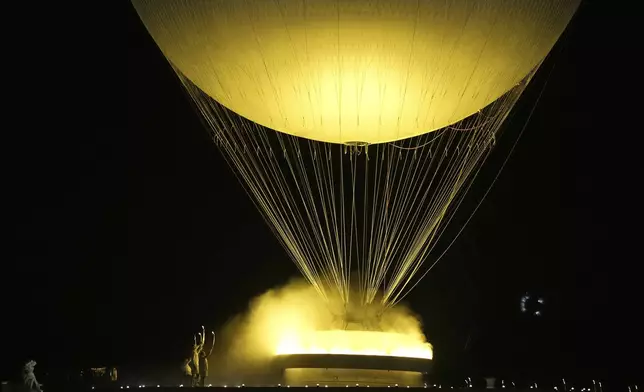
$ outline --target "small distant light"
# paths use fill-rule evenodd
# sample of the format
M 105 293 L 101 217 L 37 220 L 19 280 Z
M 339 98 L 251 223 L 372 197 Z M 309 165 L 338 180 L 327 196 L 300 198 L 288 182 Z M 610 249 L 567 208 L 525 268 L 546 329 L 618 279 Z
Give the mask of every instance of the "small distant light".
M 543 304 L 544 303 L 544 299 L 543 298 L 539 298 L 538 301 L 538 303 Z
M 212 387 L 212 384 L 208 384 L 208 387 Z
M 93 386 L 90 388 L 93 390 L 96 388 Z
M 328 385 L 325 385 L 325 388 L 328 388 Z
M 287 385 L 287 388 L 290 388 L 290 385 Z
M 308 385 L 305 385 L 305 388 L 308 388 Z
M 225 388 L 227 388 L 227 385 L 222 386 Z
M 182 388 L 183 386 L 183 384 L 179 384 L 181 385 L 178 387 Z
M 127 387 L 126 385 L 126 389 L 129 389 L 129 384 Z
M 120 389 L 123 389 L 123 386 L 121 386 Z
M 281 384 L 278 384 L 278 387 L 281 387 Z
M 157 385 L 157 388 L 161 387 L 159 386 L 161 385 Z
M 317 386 L 318 387 L 319 387 L 319 383 L 315 385 Z

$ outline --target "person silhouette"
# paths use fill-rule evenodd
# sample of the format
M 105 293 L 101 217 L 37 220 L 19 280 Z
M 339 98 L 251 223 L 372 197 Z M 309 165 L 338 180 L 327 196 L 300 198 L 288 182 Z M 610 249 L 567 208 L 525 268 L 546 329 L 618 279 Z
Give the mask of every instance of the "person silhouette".
M 192 362 L 191 357 L 187 357 L 184 361 L 182 367 L 183 381 L 180 385 L 190 385 L 192 382 Z
M 202 325 L 202 332 L 198 333 L 198 339 L 197 336 L 193 336 L 193 343 L 191 359 L 191 364 L 192 380 L 191 384 L 193 388 L 199 385 L 200 376 L 199 372 L 200 368 L 200 355 L 205 343 L 205 329 Z
M 29 360 L 25 365 L 23 369 L 23 380 L 24 384 L 30 391 L 34 391 L 41 392 L 41 385 L 37 381 L 34 372 L 35 366 L 37 363 L 33 360 Z
M 200 353 L 199 372 L 200 377 L 199 382 L 199 386 L 204 387 L 206 382 L 206 378 L 208 377 L 208 359 L 212 353 L 215 343 L 215 334 L 212 330 L 212 344 L 209 351 L 206 354 L 206 351 L 202 349 Z

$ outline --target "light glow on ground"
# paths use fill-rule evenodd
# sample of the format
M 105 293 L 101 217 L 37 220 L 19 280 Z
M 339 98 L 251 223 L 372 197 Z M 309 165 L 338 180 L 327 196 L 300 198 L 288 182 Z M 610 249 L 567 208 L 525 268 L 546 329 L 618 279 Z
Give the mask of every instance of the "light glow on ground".
M 433 359 L 433 350 L 431 344 L 421 341 L 417 336 L 391 332 L 332 330 L 296 334 L 292 333 L 283 336 L 277 347 L 276 355 L 313 354 L 356 355 L 381 356 L 394 356 L 399 357 Z

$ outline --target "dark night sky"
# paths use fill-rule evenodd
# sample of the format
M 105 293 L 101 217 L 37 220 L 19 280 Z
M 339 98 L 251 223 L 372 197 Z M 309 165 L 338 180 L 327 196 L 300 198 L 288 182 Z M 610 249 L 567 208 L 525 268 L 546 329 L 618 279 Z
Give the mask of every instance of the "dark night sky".
M 11 241 L 4 254 L 11 271 L 2 280 L 10 333 L 3 335 L 3 362 L 35 357 L 43 366 L 177 361 L 192 332 L 202 324 L 217 328 L 243 309 L 251 298 L 298 274 L 212 143 L 172 71 L 129 6 L 123 23 L 104 17 L 102 9 L 85 10 L 95 17 L 84 27 L 89 45 L 77 37 L 76 55 L 83 60 L 80 72 L 61 72 L 60 97 L 52 102 L 28 101 L 45 107 L 33 119 L 9 156 L 14 162 L 9 176 Z M 619 124 L 613 118 L 625 118 L 628 90 L 617 65 L 622 49 L 610 43 L 604 22 L 618 13 L 596 1 L 584 3 L 557 55 L 549 59 L 517 108 L 518 113 L 508 133 L 516 135 L 554 63 L 548 86 L 512 158 L 480 210 L 450 252 L 407 299 L 424 320 L 426 333 L 436 347 L 442 370 L 475 368 L 498 371 L 560 374 L 602 372 L 613 375 L 636 374 L 635 361 L 642 339 L 636 332 L 641 306 L 638 270 L 641 213 L 637 195 L 639 127 Z M 546 316 L 539 320 L 520 317 L 519 298 L 526 291 L 542 294 L 547 300 Z M 508 152 L 511 138 L 497 146 Z M 21 288 L 18 278 L 34 285 Z M 462 350 L 469 335 L 472 339 L 467 351 Z M 490 182 L 479 184 L 479 192 Z

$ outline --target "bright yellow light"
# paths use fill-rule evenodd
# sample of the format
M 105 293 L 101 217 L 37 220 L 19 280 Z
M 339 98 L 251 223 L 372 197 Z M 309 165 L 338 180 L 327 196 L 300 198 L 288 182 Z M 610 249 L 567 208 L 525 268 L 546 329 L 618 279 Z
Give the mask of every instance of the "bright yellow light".
M 320 354 L 384 356 L 388 356 L 433 359 L 433 352 L 431 344 L 425 342 L 417 335 L 409 335 L 400 333 L 386 332 L 364 331 L 329 330 L 323 331 L 285 334 L 278 343 L 276 350 L 276 355 L 299 354 Z
M 151 35 L 170 62 L 203 91 L 239 115 L 278 131 L 311 139 L 335 143 L 358 142 L 379 143 L 411 137 L 447 126 L 477 112 L 519 83 L 548 53 L 574 13 L 581 0 L 461 0 L 457 1 L 361 0 L 322 1 L 318 0 L 279 1 L 255 0 L 184 1 L 180 0 L 132 0 Z
M 296 280 L 285 286 L 271 290 L 256 298 L 251 303 L 248 312 L 242 317 L 235 318 L 221 334 L 223 340 L 229 339 L 232 343 L 227 353 L 218 365 L 222 372 L 250 371 L 261 368 L 266 368 L 276 355 L 318 353 L 393 356 L 423 358 L 433 358 L 433 350 L 422 330 L 421 320 L 409 309 L 400 304 L 374 316 L 370 309 L 357 308 L 350 307 L 353 315 L 366 319 L 377 320 L 364 328 L 362 323 L 348 322 L 338 315 L 347 308 L 343 302 L 325 301 L 311 285 L 301 280 Z

